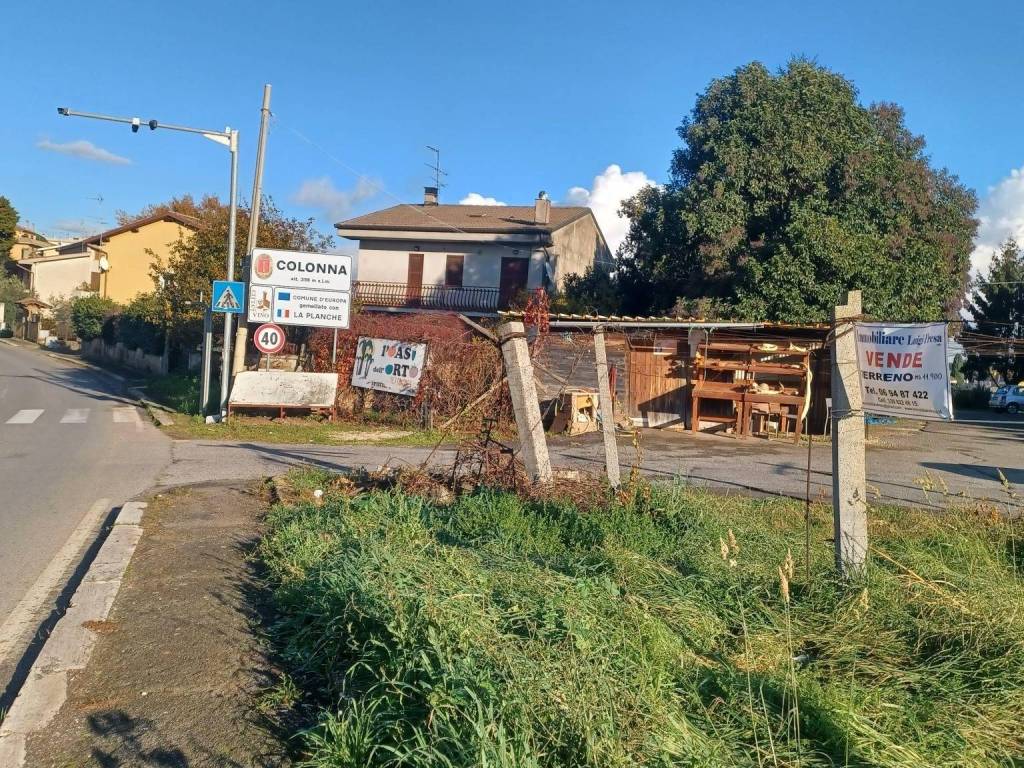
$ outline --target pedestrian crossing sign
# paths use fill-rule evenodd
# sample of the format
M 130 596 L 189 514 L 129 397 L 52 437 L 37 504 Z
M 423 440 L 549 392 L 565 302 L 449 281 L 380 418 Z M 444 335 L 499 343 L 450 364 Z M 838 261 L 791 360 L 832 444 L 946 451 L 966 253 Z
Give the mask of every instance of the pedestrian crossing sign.
M 243 281 L 214 281 L 212 295 L 212 311 L 216 312 L 242 314 L 245 310 L 244 304 L 245 288 Z

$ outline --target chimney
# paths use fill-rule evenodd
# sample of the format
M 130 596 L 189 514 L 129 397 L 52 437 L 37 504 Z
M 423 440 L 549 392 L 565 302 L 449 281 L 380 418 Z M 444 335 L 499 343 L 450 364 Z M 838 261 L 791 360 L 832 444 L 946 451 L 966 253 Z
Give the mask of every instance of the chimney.
M 424 189 L 424 198 L 423 205 L 428 206 L 434 206 L 438 205 L 438 187 L 434 186 L 426 186 Z
M 550 214 L 551 204 L 545 192 L 541 191 L 535 201 L 535 223 L 545 225 L 550 223 Z

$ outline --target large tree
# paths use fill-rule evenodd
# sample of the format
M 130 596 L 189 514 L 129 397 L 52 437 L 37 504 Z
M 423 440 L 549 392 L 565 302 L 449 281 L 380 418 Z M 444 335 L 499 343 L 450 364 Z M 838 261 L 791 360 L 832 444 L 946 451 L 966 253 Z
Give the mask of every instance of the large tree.
M 842 76 L 798 58 L 776 74 L 755 62 L 711 83 L 677 131 L 684 144 L 674 151 L 668 185 L 645 189 L 622 207 L 632 226 L 620 254 L 620 274 L 634 310 L 669 310 L 677 300 L 712 299 L 718 307 L 727 302 L 736 317 L 798 321 L 823 321 L 848 289 L 863 289 L 866 312 L 891 320 L 938 319 L 959 307 L 966 289 L 976 198 L 949 173 L 931 168 L 921 139 L 906 129 L 901 108 L 888 104 L 861 106 L 854 86 Z
M 980 350 L 968 348 L 969 356 L 964 369 L 982 381 L 996 375 L 1009 382 L 1024 380 L 1024 355 L 1017 349 L 1012 357 L 1009 350 L 1014 346 L 1009 340 L 1024 338 L 1024 255 L 1016 241 L 1011 238 L 1006 241 L 994 256 L 986 274 L 978 276 L 973 285 L 974 290 L 968 302 L 967 308 L 973 319 L 968 328 L 976 333 L 1007 340 L 1004 347 L 999 344 L 985 344 Z
M 198 229 L 185 235 L 172 245 L 168 263 L 154 265 L 153 274 L 158 294 L 163 301 L 172 338 L 189 343 L 198 340 L 204 307 L 209 302 L 212 282 L 226 277 L 226 244 L 229 214 L 227 206 L 214 197 L 208 197 L 196 204 L 188 197 L 149 207 L 141 215 L 147 215 L 165 210 L 174 210 L 196 216 L 199 223 Z M 332 246 L 333 238 L 321 234 L 314 228 L 313 219 L 299 219 L 287 217 L 276 207 L 272 199 L 264 198 L 261 206 L 257 244 L 262 247 L 309 251 L 324 251 Z M 240 275 L 249 223 L 249 207 L 241 206 L 238 211 L 236 230 L 236 278 Z
M 0 195 L 0 275 L 4 274 L 3 269 L 10 256 L 10 252 L 15 240 L 17 224 L 19 217 L 18 213 L 6 197 Z

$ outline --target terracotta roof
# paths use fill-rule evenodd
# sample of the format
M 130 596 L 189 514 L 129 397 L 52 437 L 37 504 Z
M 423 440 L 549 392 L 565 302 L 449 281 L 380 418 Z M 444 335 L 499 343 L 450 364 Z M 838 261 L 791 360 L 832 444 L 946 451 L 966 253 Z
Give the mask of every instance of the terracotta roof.
M 575 206 L 551 206 L 549 224 L 539 224 L 534 221 L 535 206 L 437 205 L 401 204 L 393 207 L 340 222 L 335 225 L 338 229 L 423 231 L 440 232 L 450 231 L 487 234 L 516 234 L 549 233 L 591 213 L 589 207 Z
M 68 244 L 57 249 L 59 253 L 63 253 L 81 248 L 86 245 L 95 245 L 114 236 L 161 221 L 172 221 L 191 229 L 197 229 L 199 225 L 199 220 L 191 216 L 173 211 L 167 211 L 134 220 L 120 226 Z

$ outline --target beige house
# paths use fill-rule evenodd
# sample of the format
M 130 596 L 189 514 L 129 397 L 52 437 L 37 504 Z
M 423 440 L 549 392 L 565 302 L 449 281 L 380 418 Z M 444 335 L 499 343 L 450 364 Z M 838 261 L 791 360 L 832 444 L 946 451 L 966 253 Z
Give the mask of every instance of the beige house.
M 583 274 L 591 264 L 610 267 L 612 255 L 590 207 L 554 206 L 542 192 L 531 206 L 438 205 L 436 188 L 426 187 L 423 204 L 403 204 L 338 223 L 339 236 L 359 241 L 356 261 L 357 297 L 365 307 L 389 309 L 434 309 L 489 314 L 518 301 L 525 292 L 539 287 L 560 290 L 568 274 Z
M 181 238 L 196 230 L 198 223 L 193 217 L 170 211 L 135 220 L 118 227 L 58 248 L 54 255 L 33 261 L 32 268 L 35 273 L 33 288 L 40 297 L 73 295 L 66 290 L 69 281 L 84 275 L 83 283 L 93 292 L 122 304 L 128 303 L 138 295 L 154 291 L 152 267 L 167 264 L 172 246 Z M 55 266 L 59 260 L 75 262 L 64 267 Z
M 92 292 L 97 292 L 100 284 L 100 273 L 98 263 L 98 256 L 94 250 L 90 249 L 83 253 L 59 254 L 22 259 L 19 264 L 27 270 L 27 287 L 37 296 L 50 303 L 63 298 L 72 298 Z

